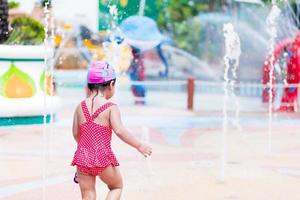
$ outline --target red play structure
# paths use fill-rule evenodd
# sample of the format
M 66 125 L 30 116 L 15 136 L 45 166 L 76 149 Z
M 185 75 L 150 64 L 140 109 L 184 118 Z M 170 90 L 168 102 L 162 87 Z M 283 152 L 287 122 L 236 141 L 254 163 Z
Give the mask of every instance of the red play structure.
M 275 46 L 273 54 L 274 54 L 273 61 L 270 55 L 263 65 L 263 82 L 264 86 L 262 98 L 263 102 L 269 102 L 269 93 L 270 91 L 269 82 L 271 63 L 274 65 L 285 48 L 288 52 L 287 69 L 287 75 L 286 80 L 288 85 L 284 89 L 283 95 L 281 99 L 281 103 L 280 107 L 277 111 L 286 112 L 296 112 L 298 109 L 298 86 L 292 84 L 299 84 L 300 82 L 300 33 L 298 33 L 294 39 L 287 38 L 281 41 Z M 273 95 L 272 102 L 274 102 L 275 96 L 275 88 L 273 87 L 271 91 Z M 272 79 L 272 83 L 275 84 L 275 72 L 273 69 Z

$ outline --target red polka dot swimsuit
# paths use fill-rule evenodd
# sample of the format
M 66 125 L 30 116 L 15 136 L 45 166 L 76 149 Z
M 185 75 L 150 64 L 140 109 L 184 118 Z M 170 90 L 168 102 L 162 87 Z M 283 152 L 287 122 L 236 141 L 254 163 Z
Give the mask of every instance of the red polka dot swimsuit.
M 111 148 L 112 129 L 111 126 L 103 126 L 96 123 L 94 121 L 100 113 L 104 111 L 111 106 L 116 105 L 109 102 L 101 106 L 96 110 L 94 114 L 90 115 L 85 100 L 81 104 L 84 115 L 86 119 L 86 122 L 80 125 L 80 129 L 78 145 L 71 165 L 73 166 L 76 165 L 79 171 L 85 174 L 96 176 L 102 173 L 104 169 L 110 165 L 115 166 L 120 166 Z

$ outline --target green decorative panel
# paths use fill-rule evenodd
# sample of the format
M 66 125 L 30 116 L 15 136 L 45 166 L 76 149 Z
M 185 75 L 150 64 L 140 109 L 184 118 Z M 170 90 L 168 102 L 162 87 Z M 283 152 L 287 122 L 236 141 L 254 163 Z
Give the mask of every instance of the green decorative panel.
M 28 117 L 9 117 L 1 118 L 0 116 L 0 126 L 5 126 L 18 125 L 22 125 L 39 124 L 43 124 L 44 122 L 44 116 L 32 116 Z M 50 115 L 47 115 L 46 118 L 46 123 L 49 123 L 51 118 Z
M 116 5 L 118 10 L 118 18 L 117 23 L 119 23 L 124 19 L 128 17 L 133 15 L 137 15 L 139 11 L 140 1 L 141 0 L 99 0 L 99 12 L 100 10 L 99 19 L 99 30 L 101 31 L 105 30 L 110 29 L 110 22 L 111 20 L 109 14 L 109 5 Z M 156 7 L 156 1 L 154 0 L 145 0 L 145 8 L 144 12 L 145 16 L 152 17 L 150 18 L 156 19 L 158 14 Z
M 12 62 L 10 67 L 0 78 L 0 95 L 1 95 L 8 98 L 26 98 L 34 96 L 36 92 L 36 89 L 34 80 L 28 74 L 21 70 Z

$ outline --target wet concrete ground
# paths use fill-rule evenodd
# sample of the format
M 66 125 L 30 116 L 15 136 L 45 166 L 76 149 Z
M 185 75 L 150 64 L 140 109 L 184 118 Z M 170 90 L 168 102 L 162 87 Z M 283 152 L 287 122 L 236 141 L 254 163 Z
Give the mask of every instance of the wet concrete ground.
M 166 200 L 207 199 L 211 200 L 232 199 L 252 200 L 256 199 L 289 200 L 300 199 L 299 185 L 300 181 L 300 123 L 297 114 L 291 115 L 277 114 L 274 118 L 272 126 L 271 149 L 269 149 L 268 121 L 267 114 L 261 107 L 259 111 L 249 112 L 242 110 L 239 122 L 243 129 L 239 130 L 234 125 L 234 120 L 229 122 L 227 133 L 222 141 L 222 116 L 219 110 L 212 111 L 206 110 L 191 112 L 179 107 L 157 106 L 158 104 L 152 101 L 146 106 L 134 106 L 120 101 L 120 96 L 115 99 L 119 103 L 122 113 L 124 122 L 136 137 L 143 138 L 143 132 L 149 130 L 150 143 L 153 147 L 153 156 L 148 160 L 144 158 L 137 152 L 122 142 L 117 137 L 113 137 L 113 148 L 120 162 L 125 186 L 122 200 L 136 200 L 147 199 Z M 57 113 L 56 120 L 51 126 L 35 125 L 0 127 L 0 199 L 7 200 L 80 199 L 79 187 L 72 181 L 75 168 L 70 166 L 73 154 L 76 147 L 72 137 L 71 128 L 73 110 L 83 96 L 78 90 L 61 91 L 62 99 L 61 108 Z M 107 189 L 99 180 L 97 184 L 98 199 L 104 199 Z M 221 175 L 222 169 L 221 156 L 225 156 L 224 174 L 223 181 Z

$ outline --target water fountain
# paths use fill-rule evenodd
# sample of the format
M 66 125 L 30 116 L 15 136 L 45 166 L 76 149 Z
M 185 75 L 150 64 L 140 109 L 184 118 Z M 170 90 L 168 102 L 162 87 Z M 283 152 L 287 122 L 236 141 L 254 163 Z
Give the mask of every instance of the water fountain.
M 140 16 L 144 16 L 144 13 L 146 0 L 140 0 L 139 10 L 138 15 Z
M 117 25 L 117 22 L 119 17 L 119 13 L 117 8 L 116 5 L 108 4 L 109 9 L 109 13 L 111 17 L 111 28 L 108 32 L 108 36 L 109 38 L 102 44 L 104 53 L 105 55 L 103 59 L 104 60 L 108 62 L 113 66 L 114 66 L 117 72 L 121 74 L 128 70 L 132 58 L 130 46 L 125 42 L 120 29 Z
M 47 174 L 47 166 L 49 145 L 49 139 L 47 131 L 47 109 L 46 111 L 47 105 L 47 95 L 48 94 L 44 93 L 44 110 L 43 127 L 42 142 L 43 146 L 42 163 L 42 200 L 46 200 L 46 194 Z M 48 36 L 49 26 L 50 12 L 48 6 L 49 8 L 49 2 L 45 2 L 44 12 L 45 27 L 44 25 L 45 32 L 45 37 L 44 41 L 45 53 L 50 46 L 49 41 L 49 34 Z M 49 71 L 48 66 L 50 58 L 47 54 L 45 54 L 44 61 L 44 72 L 46 73 Z M 53 123 L 53 114 L 52 116 L 53 111 L 52 107 L 50 107 L 51 111 L 50 118 L 51 123 Z M 50 93 L 53 94 L 53 86 L 51 86 L 50 91 L 51 89 Z M 47 83 L 45 79 L 44 82 L 44 87 L 45 87 Z M 53 71 L 52 66 L 50 71 L 50 73 L 51 71 L 53 76 Z M 51 124 L 52 128 L 53 124 Z M 52 78 L 51 83 L 53 80 Z
M 274 59 L 275 61 L 274 54 L 274 50 L 275 42 L 277 35 L 277 24 L 278 18 L 280 15 L 280 10 L 277 6 L 275 1 L 273 0 L 272 3 L 272 7 L 270 12 L 266 20 L 267 29 L 270 37 L 270 41 L 269 54 L 271 58 L 270 60 L 269 81 L 269 104 L 268 111 L 269 115 L 268 126 L 268 150 L 270 154 L 272 150 L 272 131 L 273 111 L 273 84 L 275 83 L 274 68 Z
M 141 141 L 147 145 L 151 145 L 150 142 L 149 127 L 145 126 L 143 126 L 142 129 L 142 134 Z M 151 162 L 151 157 L 148 157 L 147 155 L 146 159 L 147 165 L 148 177 L 151 176 L 155 175 L 154 174 L 154 173 Z
M 239 35 L 235 32 L 234 27 L 231 23 L 223 24 L 223 28 L 225 40 L 225 53 L 224 60 L 225 64 L 224 77 L 224 83 L 223 88 L 224 92 L 223 107 L 223 116 L 222 133 L 221 166 L 221 178 L 220 176 L 221 181 L 225 181 L 225 175 L 227 159 L 227 145 L 228 123 L 228 112 L 227 108 L 229 101 L 229 96 L 233 97 L 233 101 L 235 102 L 235 123 L 236 127 L 240 130 L 241 129 L 238 121 L 239 115 L 239 102 L 235 94 L 235 90 L 236 86 L 235 84 L 237 79 L 237 69 L 239 65 L 239 58 L 241 54 L 240 43 Z

